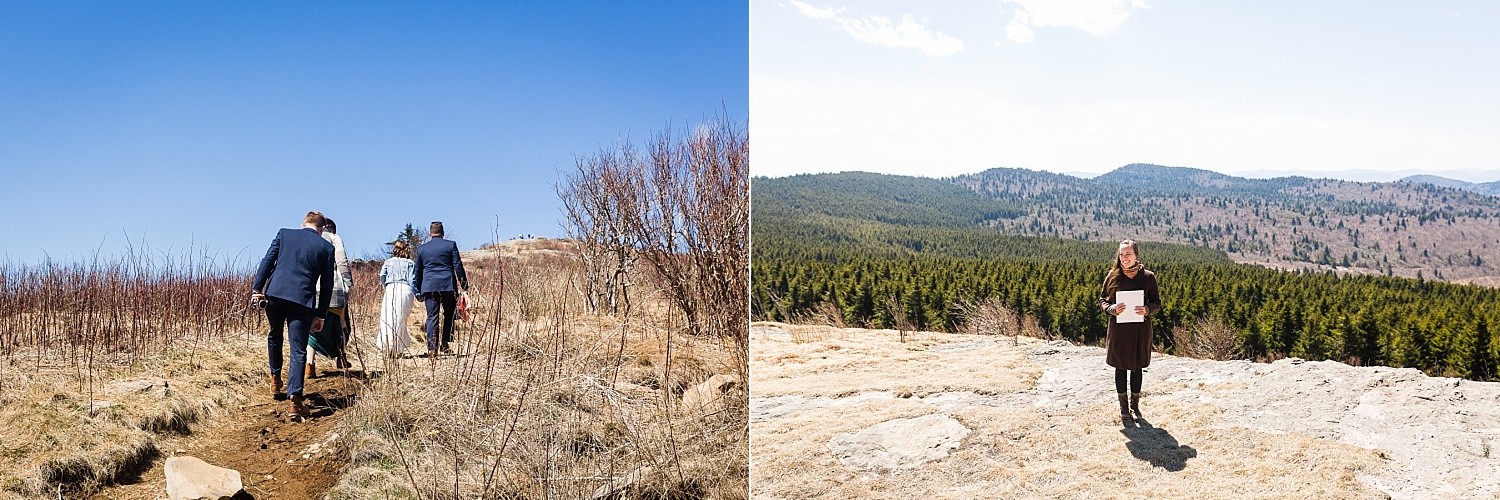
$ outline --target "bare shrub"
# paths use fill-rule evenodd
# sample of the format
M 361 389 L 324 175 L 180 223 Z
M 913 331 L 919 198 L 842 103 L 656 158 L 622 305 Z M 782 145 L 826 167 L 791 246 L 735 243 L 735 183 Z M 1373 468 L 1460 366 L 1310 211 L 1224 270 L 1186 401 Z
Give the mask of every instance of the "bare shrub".
M 17 265 L 0 261 L 0 353 L 11 359 L 23 353 L 33 355 L 36 363 L 56 357 L 86 369 L 101 364 L 133 363 L 143 355 L 186 344 L 195 346 L 206 340 L 222 340 L 251 330 L 265 316 L 247 305 L 250 272 L 232 263 L 190 253 L 153 259 L 150 251 L 132 252 L 122 257 L 104 261 L 97 256 L 88 262 L 61 263 L 49 260 L 37 265 Z
M 620 315 L 591 315 L 582 295 L 569 293 L 586 272 L 580 260 L 491 254 L 506 262 L 471 266 L 471 294 L 482 298 L 480 311 L 455 338 L 467 355 L 434 363 L 424 359 L 397 360 L 385 376 L 373 380 L 342 424 L 343 446 L 352 463 L 329 498 L 587 498 L 604 489 L 626 497 L 693 497 L 744 498 L 748 487 L 748 395 L 741 387 L 728 392 L 724 403 L 693 414 L 678 405 L 683 390 L 715 374 L 733 371 L 734 356 L 708 339 L 672 332 L 684 327 L 684 317 L 660 295 L 640 293 Z
M 812 325 L 823 325 L 838 328 L 845 328 L 846 326 L 841 312 L 837 305 L 829 302 L 820 302 L 802 314 L 798 315 L 792 322 L 797 324 Z
M 626 220 L 641 207 L 632 206 L 632 199 L 626 195 L 633 187 L 628 176 L 635 175 L 642 160 L 633 145 L 625 144 L 612 149 L 606 148 L 594 155 L 575 159 L 575 170 L 566 182 L 556 187 L 564 208 L 568 234 L 576 243 L 576 250 L 586 269 L 580 286 L 588 309 L 617 314 L 629 303 L 629 289 L 634 283 L 637 256 L 635 236 L 626 225 Z
M 665 131 L 654 136 L 643 155 L 629 144 L 604 149 L 596 155 L 576 161 L 576 170 L 558 190 L 567 210 L 571 230 L 585 246 L 580 250 L 589 272 L 583 284 L 588 296 L 608 298 L 617 284 L 625 288 L 626 263 L 643 262 L 650 268 L 669 301 L 684 315 L 689 333 L 730 339 L 741 353 L 748 353 L 748 137 L 742 127 L 722 118 L 698 127 L 682 140 Z
M 902 302 L 895 294 L 887 296 L 885 303 L 886 307 L 892 317 L 892 320 L 898 332 L 898 337 L 899 341 L 905 343 L 908 331 L 915 331 L 915 325 L 910 319 Z
M 1015 344 L 1019 345 L 1019 337 L 1024 336 L 1046 340 L 1050 340 L 1055 336 L 1041 327 L 1037 317 L 1030 315 L 1021 315 L 997 298 L 990 298 L 982 300 L 965 299 L 957 301 L 954 306 L 964 323 L 962 332 L 967 334 L 1011 336 Z
M 1238 333 L 1234 328 L 1217 316 L 1210 316 L 1200 319 L 1189 325 L 1175 327 L 1172 332 L 1175 343 L 1175 353 L 1179 355 L 1216 360 L 1224 360 L 1235 359 L 1239 354 Z
M 964 321 L 962 332 L 967 334 L 1016 336 L 1020 334 L 1022 327 L 1021 316 L 1007 306 L 999 298 L 990 298 L 982 300 L 963 299 L 956 302 L 955 307 L 960 316 Z

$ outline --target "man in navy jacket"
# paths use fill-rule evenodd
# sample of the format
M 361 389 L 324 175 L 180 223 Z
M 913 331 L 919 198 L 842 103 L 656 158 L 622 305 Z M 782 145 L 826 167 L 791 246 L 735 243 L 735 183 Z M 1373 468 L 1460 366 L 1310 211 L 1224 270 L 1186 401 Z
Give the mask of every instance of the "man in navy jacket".
M 291 350 L 287 392 L 291 400 L 293 417 L 304 417 L 308 414 L 303 402 L 304 367 L 307 360 L 307 347 L 309 334 L 322 330 L 333 290 L 334 270 L 334 247 L 319 235 L 325 219 L 321 213 L 314 211 L 307 213 L 300 229 L 280 229 L 259 266 L 252 287 L 252 302 L 258 303 L 264 300 L 270 327 L 267 338 L 270 378 L 274 396 L 281 395 L 282 341 L 283 323 L 289 325 Z
M 452 335 L 457 297 L 456 293 L 460 286 L 465 293 L 469 286 L 456 242 L 444 238 L 444 227 L 440 221 L 433 221 L 428 232 L 432 238 L 417 249 L 415 261 L 415 287 L 423 299 L 427 314 L 426 331 L 429 356 L 435 357 L 438 352 L 451 353 L 449 345 Z M 440 307 L 442 312 L 441 345 L 439 348 L 438 315 Z

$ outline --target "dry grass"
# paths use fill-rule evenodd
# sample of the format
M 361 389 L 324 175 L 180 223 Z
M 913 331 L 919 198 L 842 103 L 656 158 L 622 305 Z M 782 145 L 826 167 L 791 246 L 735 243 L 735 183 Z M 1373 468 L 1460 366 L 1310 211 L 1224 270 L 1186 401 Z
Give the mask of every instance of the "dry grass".
M 1378 451 L 1292 433 L 1267 432 L 1225 424 L 1219 408 L 1198 403 L 1152 399 L 1148 404 L 1149 428 L 1122 428 L 1112 400 L 1060 406 L 1034 406 L 1032 396 L 1015 396 L 1036 387 L 1040 368 L 1021 353 L 1047 346 L 1028 338 L 1019 349 L 987 336 L 926 334 L 919 347 L 899 342 L 894 332 L 851 331 L 806 343 L 759 334 L 752 359 L 752 396 L 757 400 L 803 397 L 815 403 L 757 418 L 752 441 L 754 498 L 1383 498 L 1359 480 L 1386 467 Z M 948 414 L 972 431 L 949 456 L 916 468 L 867 471 L 847 467 L 828 449 L 831 439 L 895 419 L 935 414 Z M 948 391 L 982 394 L 961 405 L 944 398 L 926 399 L 922 394 Z M 895 397 L 841 398 L 860 392 L 876 391 Z M 756 323 L 761 329 L 779 325 Z
M 752 495 L 757 498 L 863 498 L 880 490 L 862 488 L 865 481 L 859 474 L 843 467 L 827 448 L 827 443 L 835 436 L 856 431 L 888 420 L 921 416 L 933 412 L 929 406 L 913 400 L 899 399 L 883 401 L 872 401 L 820 411 L 809 411 L 765 422 L 756 422 L 750 448 L 754 459 L 752 471 Z M 753 382 L 753 390 L 759 398 L 760 386 Z M 758 363 L 754 366 L 756 374 L 760 371 Z
M 84 494 L 141 472 L 158 454 L 155 436 L 187 433 L 195 420 L 214 412 L 239 393 L 235 386 L 254 377 L 257 367 L 247 364 L 247 335 L 264 317 L 246 303 L 249 276 L 230 262 L 205 255 L 160 253 L 144 245 L 121 257 L 70 263 L 48 261 L 30 266 L 0 262 L 0 417 L 8 424 L 0 428 L 0 491 L 15 495 Z M 140 392 L 108 390 L 112 383 L 141 378 L 164 379 L 167 387 Z
M 135 362 L 104 362 L 92 377 L 80 373 L 64 359 L 38 362 L 21 355 L 0 363 L 0 421 L 7 422 L 0 429 L 0 495 L 30 496 L 63 494 L 84 496 L 104 486 L 130 480 L 145 470 L 162 452 L 157 448 L 161 438 L 189 433 L 193 423 L 220 413 L 227 405 L 244 400 L 242 386 L 259 380 L 264 347 L 228 342 L 210 344 L 196 350 L 182 349 L 155 356 L 133 355 Z M 166 385 L 150 384 L 149 388 L 128 387 L 119 381 L 163 379 Z
M 867 391 L 892 391 L 898 394 L 922 395 L 952 391 L 969 391 L 984 394 L 1012 392 L 1029 386 L 1041 372 L 1025 361 L 1024 356 L 992 338 L 924 332 L 908 335 L 905 343 L 899 342 L 900 333 L 893 330 L 860 330 L 858 334 L 820 326 L 787 328 L 795 342 L 757 342 L 752 354 L 754 368 L 750 381 L 756 398 L 793 394 L 832 397 L 845 396 Z M 957 363 L 930 350 L 936 346 L 973 342 L 981 355 L 965 358 L 974 361 Z
M 714 374 L 743 372 L 734 364 L 733 346 L 684 334 L 684 320 L 658 296 L 638 300 L 634 310 L 618 317 L 585 313 L 575 261 L 554 251 L 501 247 L 466 256 L 472 294 L 478 303 L 475 320 L 463 324 L 456 340 L 463 356 L 442 358 L 435 365 L 424 359 L 404 359 L 384 365 L 385 375 L 370 384 L 342 424 L 342 446 L 351 459 L 345 476 L 329 494 L 332 498 L 585 498 L 615 483 L 621 487 L 615 495 L 627 498 L 689 497 L 744 498 L 747 487 L 747 396 L 743 390 L 732 390 L 717 403 L 692 411 L 679 407 L 678 400 L 686 389 Z

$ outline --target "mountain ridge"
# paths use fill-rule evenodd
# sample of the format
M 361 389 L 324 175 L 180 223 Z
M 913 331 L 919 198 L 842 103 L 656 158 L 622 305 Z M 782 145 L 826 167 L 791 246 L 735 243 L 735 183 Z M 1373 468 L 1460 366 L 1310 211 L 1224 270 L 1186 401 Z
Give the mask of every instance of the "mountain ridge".
M 1311 269 L 1458 280 L 1500 275 L 1500 267 L 1485 258 L 1500 251 L 1500 198 L 1457 188 L 1407 181 L 1385 182 L 1356 182 L 1293 176 L 1268 179 L 1248 179 L 1201 169 L 1132 163 L 1090 180 L 1024 169 L 996 169 L 944 179 L 1001 201 L 1028 208 L 1025 216 L 992 222 L 1002 232 L 1089 240 L 1130 238 L 1201 245 L 1223 250 L 1242 261 L 1292 269 Z
M 1500 198 L 1423 181 L 1359 182 L 1293 176 L 1254 180 L 1202 169 L 1135 163 L 1091 179 L 1028 169 L 1001 167 L 945 179 L 868 173 L 805 174 L 797 176 L 753 179 L 758 218 L 815 218 L 834 226 L 869 220 L 906 226 L 989 227 L 1003 234 L 1098 241 L 1126 239 L 1196 245 L 1226 252 L 1237 261 L 1281 269 L 1331 271 L 1489 283 L 1500 280 L 1500 226 Z M 860 194 L 883 191 L 883 201 Z M 957 185 L 970 192 L 964 194 L 939 184 Z
M 1480 183 L 1475 183 L 1427 174 L 1419 174 L 1402 178 L 1401 181 L 1416 183 L 1425 183 L 1437 186 L 1458 189 L 1493 196 L 1500 196 L 1500 181 L 1496 181 Z

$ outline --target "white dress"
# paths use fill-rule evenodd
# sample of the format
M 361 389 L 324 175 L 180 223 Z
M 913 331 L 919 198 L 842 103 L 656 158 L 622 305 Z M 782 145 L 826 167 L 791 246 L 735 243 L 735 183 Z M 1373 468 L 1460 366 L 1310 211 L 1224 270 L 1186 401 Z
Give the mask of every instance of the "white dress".
M 412 285 L 416 267 L 412 260 L 398 257 L 393 257 L 386 260 L 381 270 L 381 281 L 385 287 L 382 302 L 379 334 L 375 340 L 376 347 L 392 355 L 401 355 L 412 341 L 408 328 L 407 320 L 414 307 L 415 294 Z

